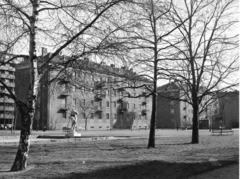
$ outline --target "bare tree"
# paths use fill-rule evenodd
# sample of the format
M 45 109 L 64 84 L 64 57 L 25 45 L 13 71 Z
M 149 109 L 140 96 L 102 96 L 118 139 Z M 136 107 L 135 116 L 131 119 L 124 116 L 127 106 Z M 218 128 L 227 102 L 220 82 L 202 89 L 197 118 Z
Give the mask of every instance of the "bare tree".
M 172 1 L 147 0 L 143 0 L 135 3 L 125 9 L 126 13 L 125 13 L 129 20 L 127 24 L 123 30 L 126 37 L 125 38 L 129 39 L 128 44 L 129 53 L 127 53 L 128 56 L 124 58 L 126 66 L 136 71 L 135 75 L 126 75 L 125 77 L 132 81 L 141 81 L 145 81 L 145 84 L 141 84 L 137 85 L 133 84 L 132 88 L 145 88 L 145 92 L 144 96 L 149 97 L 147 96 L 152 96 L 152 111 L 150 125 L 150 131 L 149 135 L 148 148 L 155 148 L 155 129 L 157 106 L 157 86 L 159 79 L 163 79 L 165 77 L 161 73 L 163 63 L 166 63 L 167 49 L 172 46 L 165 42 L 168 40 L 171 41 L 170 36 L 171 32 L 172 33 L 184 23 L 187 19 L 178 24 L 178 26 L 171 26 L 171 24 L 167 17 L 169 13 L 172 13 Z M 130 93 L 130 97 L 132 97 Z
M 94 116 L 95 110 L 96 112 L 97 107 L 98 106 L 94 105 L 94 100 L 81 99 L 79 105 L 79 107 L 80 111 L 78 112 L 82 112 L 82 114 L 85 124 L 85 130 L 87 130 L 87 126 L 88 120 L 91 116 L 92 119 Z
M 5 33 L 5 38 L 1 37 L 1 50 L 5 53 L 26 53 L 30 64 L 30 84 L 28 94 L 28 98 L 24 101 L 18 100 L 14 94 L 9 90 L 10 95 L 15 101 L 21 113 L 22 119 L 22 124 L 19 145 L 15 160 L 11 169 L 13 171 L 26 170 L 28 155 L 30 144 L 29 136 L 31 135 L 31 126 L 35 111 L 37 95 L 39 90 L 39 82 L 45 71 L 49 69 L 52 66 L 50 64 L 57 55 L 61 52 L 68 54 L 72 54 L 73 42 L 75 46 L 74 52 L 79 51 L 74 55 L 81 56 L 86 56 L 87 54 L 100 52 L 102 47 L 113 47 L 110 45 L 104 45 L 102 38 L 92 38 L 96 32 L 102 31 L 102 25 L 110 25 L 106 20 L 107 11 L 122 1 L 123 0 L 108 0 L 99 2 L 90 0 L 86 1 L 65 1 L 60 0 L 46 1 L 33 0 L 27 1 L 19 1 L 1 0 L 0 6 L 1 12 L 0 16 L 1 24 L 1 32 Z M 38 58 L 37 51 L 41 49 L 41 46 L 46 46 L 54 50 L 43 62 Z M 65 69 L 66 65 L 77 58 L 69 58 L 62 65 Z M 1 81 L 2 84 L 8 89 L 6 85 Z M 105 36 L 110 30 L 104 34 Z
M 215 93 L 235 88 L 239 84 L 237 74 L 239 68 L 238 63 L 239 56 L 237 51 L 238 45 L 238 33 L 234 30 L 238 21 L 236 16 L 238 13 L 237 7 L 238 5 L 237 1 L 233 0 L 228 1 L 222 0 L 221 1 L 215 0 L 206 1 L 202 0 L 199 1 L 195 0 L 191 1 L 185 0 L 179 6 L 179 1 L 174 2 L 172 7 L 173 13 L 170 14 L 169 19 L 176 27 L 178 26 L 178 30 L 171 34 L 172 41 L 165 41 L 172 47 L 169 51 L 169 57 L 171 57 L 171 65 L 167 65 L 163 66 L 164 73 L 166 77 L 175 81 L 180 86 L 184 96 L 187 96 L 186 102 L 193 106 L 193 118 L 192 143 L 199 143 L 199 116 L 208 106 L 214 102 L 215 98 Z M 179 26 L 186 18 L 189 19 L 181 26 Z

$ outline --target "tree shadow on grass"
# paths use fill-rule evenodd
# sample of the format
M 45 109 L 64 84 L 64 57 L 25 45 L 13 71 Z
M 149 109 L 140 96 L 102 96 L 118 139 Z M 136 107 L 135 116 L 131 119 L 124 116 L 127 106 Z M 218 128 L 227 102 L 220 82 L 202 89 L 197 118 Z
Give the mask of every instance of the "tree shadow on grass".
M 162 161 L 158 161 L 140 162 L 140 161 L 130 165 L 118 166 L 104 168 L 104 167 L 95 171 L 84 173 L 78 172 L 74 172 L 59 176 L 51 177 L 51 179 L 56 179 L 60 178 L 69 179 L 79 178 L 84 179 L 185 179 L 189 177 L 207 172 L 215 169 L 233 164 L 237 164 L 237 161 L 219 161 L 219 165 L 215 165 L 209 162 L 197 163 L 171 163 Z

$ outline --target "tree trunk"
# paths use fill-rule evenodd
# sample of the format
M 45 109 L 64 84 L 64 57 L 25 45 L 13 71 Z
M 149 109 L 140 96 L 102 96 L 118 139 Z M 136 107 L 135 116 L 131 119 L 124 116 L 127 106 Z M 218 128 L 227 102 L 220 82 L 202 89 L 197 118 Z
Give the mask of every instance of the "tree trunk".
M 198 111 L 199 113 L 198 109 L 198 105 L 196 104 L 194 105 L 193 106 L 193 121 L 192 136 L 192 142 L 190 143 L 194 144 L 198 144 L 199 142 L 199 126 Z
M 27 162 L 29 149 L 30 145 L 31 126 L 32 122 L 31 116 L 29 111 L 27 111 L 27 108 L 22 106 L 19 106 L 21 117 L 21 128 L 20 139 L 18 148 L 14 162 L 12 166 L 11 171 L 18 171 L 25 170 L 27 166 Z
M 29 152 L 30 144 L 31 127 L 33 118 L 34 117 L 36 101 L 37 97 L 40 76 L 39 78 L 38 73 L 37 59 L 36 52 L 36 24 L 37 16 L 38 14 L 37 9 L 39 5 L 39 1 L 37 0 L 33 0 L 31 1 L 32 7 L 32 15 L 27 17 L 29 21 L 30 25 L 29 30 L 30 30 L 29 37 L 29 60 L 31 67 L 29 75 L 30 75 L 30 82 L 27 100 L 27 104 L 19 103 L 17 104 L 20 110 L 22 120 L 21 121 L 21 129 L 19 145 L 15 160 L 11 169 L 11 171 L 14 171 L 25 170 L 27 166 L 28 152 Z
M 85 132 L 87 129 L 87 119 L 85 119 Z
M 157 104 L 157 80 L 158 80 L 157 76 L 158 68 L 157 70 L 158 62 L 158 44 L 156 22 L 157 20 L 155 16 L 154 4 L 153 0 L 151 0 L 151 17 L 152 21 L 151 22 L 152 24 L 152 28 L 154 36 L 154 66 L 153 83 L 152 100 L 152 112 L 150 124 L 150 131 L 149 135 L 148 148 L 154 148 L 155 146 L 155 130 L 156 122 Z
M 150 125 L 150 130 L 148 144 L 148 148 L 154 148 L 155 146 L 155 133 L 156 117 L 156 102 L 157 96 L 156 98 L 156 94 L 155 92 L 152 96 L 152 111 Z

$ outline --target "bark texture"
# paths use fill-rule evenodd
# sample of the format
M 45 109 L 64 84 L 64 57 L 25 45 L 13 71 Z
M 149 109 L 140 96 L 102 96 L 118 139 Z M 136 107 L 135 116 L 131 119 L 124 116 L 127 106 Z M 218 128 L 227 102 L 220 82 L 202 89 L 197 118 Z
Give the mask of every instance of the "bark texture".
M 22 106 L 18 106 L 21 114 L 22 116 L 22 121 L 21 119 L 22 124 L 20 136 L 20 139 L 18 148 L 14 162 L 11 168 L 11 171 L 18 171 L 25 170 L 27 166 L 28 155 L 30 146 L 30 140 L 31 130 L 30 132 L 31 124 L 32 124 L 31 117 L 26 107 Z

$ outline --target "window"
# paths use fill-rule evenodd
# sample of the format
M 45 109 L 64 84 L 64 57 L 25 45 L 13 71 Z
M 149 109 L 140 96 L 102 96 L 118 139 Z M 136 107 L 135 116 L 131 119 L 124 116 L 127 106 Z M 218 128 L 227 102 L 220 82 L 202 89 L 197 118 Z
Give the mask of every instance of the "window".
M 113 102 L 114 107 L 116 107 L 116 101 Z
M 99 104 L 100 107 L 102 107 L 102 101 L 100 101 Z
M 116 119 L 116 114 L 114 114 L 114 119 Z
M 64 107 L 66 107 L 67 102 L 67 98 L 65 98 L 61 100 L 61 105 Z
M 133 108 L 136 109 L 136 105 L 134 104 L 133 103 Z
M 171 114 L 174 114 L 174 109 L 171 109 L 170 113 L 171 111 Z
M 86 102 L 84 98 L 82 101 L 83 101 L 83 105 L 85 106 Z
M 94 117 L 94 113 L 91 113 L 91 119 L 95 118 Z
M 107 107 L 109 107 L 109 101 L 106 101 Z
M 77 101 L 76 98 L 73 98 L 73 105 L 77 106 L 75 105 L 77 105 Z
M 64 119 L 65 118 L 67 117 L 66 112 L 63 112 L 62 114 Z
M 127 103 L 127 109 L 129 109 L 129 103 Z
M 82 115 L 85 120 L 86 116 L 85 112 L 82 113 L 82 114 Z
M 118 95 L 117 94 L 115 89 L 114 92 L 114 96 Z
M 76 87 L 74 86 L 73 85 L 72 89 L 75 93 L 76 90 Z
M 109 113 L 106 113 L 106 119 L 109 119 L 110 115 L 109 117 Z
M 91 100 L 91 106 L 94 106 L 94 102 L 95 101 Z
M 99 119 L 102 119 L 102 113 L 100 111 L 99 115 Z

